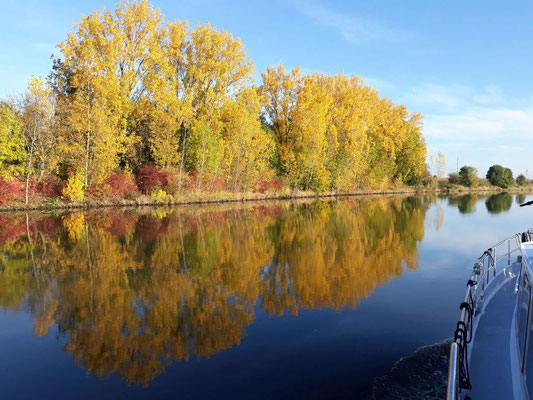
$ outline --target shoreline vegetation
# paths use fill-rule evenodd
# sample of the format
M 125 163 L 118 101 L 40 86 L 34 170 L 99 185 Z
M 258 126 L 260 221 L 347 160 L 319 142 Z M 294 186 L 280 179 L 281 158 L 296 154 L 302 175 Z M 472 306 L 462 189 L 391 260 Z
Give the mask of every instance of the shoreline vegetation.
M 442 152 L 426 166 L 427 150 L 422 131 L 422 116 L 382 96 L 359 77 L 345 75 L 303 74 L 299 67 L 287 71 L 281 64 L 262 71 L 259 85 L 254 83 L 255 70 L 242 42 L 229 33 L 207 24 L 190 27 L 187 21 L 166 21 L 162 13 L 146 0 L 132 1 L 124 0 L 112 11 L 104 10 L 82 17 L 58 48 L 60 55 L 55 58 L 48 78 L 32 77 L 24 94 L 0 101 L 0 210 L 37 210 L 123 206 L 164 205 L 398 193 L 498 191 L 515 185 L 511 170 L 495 164 L 487 173 L 487 180 L 478 180 L 476 168 L 465 166 L 446 180 L 446 163 Z M 526 188 L 532 183 L 520 174 L 515 184 Z M 512 189 L 523 192 L 530 189 Z
M 130 199 L 109 198 L 105 199 L 93 199 L 80 203 L 67 203 L 59 200 L 54 202 L 46 201 L 39 203 L 26 204 L 22 203 L 0 204 L 0 213 L 23 211 L 39 211 L 68 210 L 121 207 L 127 208 L 138 207 L 161 207 L 189 205 L 205 205 L 223 203 L 253 202 L 286 200 L 339 198 L 348 197 L 361 197 L 391 195 L 451 195 L 508 193 L 513 194 L 528 194 L 533 193 L 533 185 L 521 186 L 513 186 L 506 188 L 490 185 L 482 185 L 475 187 L 468 187 L 457 185 L 447 185 L 445 180 L 440 181 L 444 184 L 427 187 L 422 186 L 414 187 L 407 186 L 388 189 L 364 190 L 349 192 L 327 192 L 319 193 L 308 191 L 257 193 L 250 192 L 246 193 L 216 192 L 193 192 L 180 196 L 162 200 L 147 196 L 140 196 L 134 200 Z
M 304 73 L 298 67 L 286 70 L 283 65 L 272 66 L 257 74 L 241 40 L 207 23 L 193 27 L 186 21 L 169 21 L 146 0 L 132 1 L 124 0 L 113 10 L 101 10 L 82 17 L 58 48 L 48 77 L 32 77 L 24 94 L 0 102 L 0 205 L 4 207 L 22 202 L 27 207 L 55 207 L 115 203 L 171 203 L 218 198 L 266 197 L 271 192 L 277 197 L 294 197 L 296 193 L 349 193 L 375 189 L 422 185 L 432 181 L 426 166 L 426 146 L 422 132 L 422 116 L 381 95 L 356 75 Z

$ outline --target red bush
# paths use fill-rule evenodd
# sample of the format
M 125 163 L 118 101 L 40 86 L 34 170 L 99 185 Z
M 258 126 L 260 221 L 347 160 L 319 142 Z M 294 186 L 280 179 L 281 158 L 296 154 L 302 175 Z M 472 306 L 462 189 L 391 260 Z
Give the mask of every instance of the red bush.
M 6 180 L 0 177 L 0 203 L 4 203 L 12 201 L 23 201 L 25 196 L 25 187 L 23 182 L 18 180 Z
M 142 165 L 139 170 L 136 177 L 136 181 L 139 188 L 143 193 L 150 193 L 155 190 L 165 190 L 168 186 L 168 174 L 164 171 L 154 166 L 150 165 Z
M 221 175 L 213 174 L 205 174 L 202 181 L 202 185 L 201 189 L 208 192 L 216 192 L 225 191 L 227 182 L 225 177 Z
M 199 189 L 205 192 L 218 192 L 227 190 L 227 182 L 226 178 L 222 175 L 216 174 L 210 174 L 206 173 L 202 175 L 201 183 Z M 190 177 L 186 186 L 183 186 L 183 189 L 186 190 L 198 189 L 199 176 L 198 172 L 193 172 Z
M 34 186 L 33 191 L 45 197 L 57 197 L 61 196 L 63 187 L 66 185 L 66 182 L 62 182 L 57 178 L 53 176 L 49 175 L 43 179 Z
M 110 193 L 109 193 L 111 197 L 120 197 L 125 198 L 138 190 L 137 186 L 134 179 L 132 175 L 124 172 L 118 173 L 113 173 L 106 178 L 102 184 L 110 186 Z
M 268 191 L 273 192 L 278 192 L 282 190 L 283 188 L 283 180 L 279 179 L 273 179 L 266 181 L 262 180 L 264 179 L 259 179 L 259 181 L 257 185 L 256 192 L 264 193 Z

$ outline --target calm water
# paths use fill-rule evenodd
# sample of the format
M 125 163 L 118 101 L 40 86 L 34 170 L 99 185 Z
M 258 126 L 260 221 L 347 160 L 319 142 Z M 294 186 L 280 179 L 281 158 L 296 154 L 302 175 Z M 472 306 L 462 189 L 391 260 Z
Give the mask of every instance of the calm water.
M 364 398 L 374 377 L 386 374 L 399 358 L 407 356 L 421 346 L 442 341 L 452 335 L 466 281 L 475 257 L 495 241 L 532 226 L 533 208 L 519 208 L 517 204 L 533 197 L 502 195 L 487 197 L 472 195 L 449 198 L 375 197 L 331 201 L 262 203 L 238 205 L 48 214 L 0 214 L 0 397 L 5 399 L 228 398 Z

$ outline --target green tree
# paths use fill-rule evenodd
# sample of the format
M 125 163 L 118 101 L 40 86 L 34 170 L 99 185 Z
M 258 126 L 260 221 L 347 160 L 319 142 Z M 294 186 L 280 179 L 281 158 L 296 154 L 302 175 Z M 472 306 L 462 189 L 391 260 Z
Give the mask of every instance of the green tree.
M 0 102 L 0 177 L 21 177 L 24 171 L 24 162 L 26 158 L 25 144 L 22 132 L 22 123 L 18 114 L 13 106 L 5 102 Z
M 449 176 L 448 180 L 450 184 L 459 184 L 460 182 L 459 174 L 457 173 L 450 173 Z
M 477 173 L 477 169 L 473 167 L 469 166 L 464 166 L 460 169 L 459 174 L 459 182 L 464 186 L 470 187 L 475 186 L 477 185 L 478 181 Z
M 486 177 L 492 185 L 497 186 L 503 188 L 508 188 L 513 182 L 513 177 L 512 172 L 509 168 L 505 168 L 500 165 L 494 165 L 489 168 Z
M 526 177 L 522 174 L 521 174 L 516 177 L 516 183 L 520 186 L 522 186 L 526 184 Z

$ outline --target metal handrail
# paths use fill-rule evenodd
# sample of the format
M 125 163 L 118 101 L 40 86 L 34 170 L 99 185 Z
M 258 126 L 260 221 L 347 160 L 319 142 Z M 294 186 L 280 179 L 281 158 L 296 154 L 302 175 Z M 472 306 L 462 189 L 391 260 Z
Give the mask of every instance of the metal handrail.
M 450 351 L 447 392 L 446 400 L 455 400 L 459 399 L 460 390 L 470 388 L 468 365 L 468 344 L 472 338 L 473 322 L 474 317 L 479 314 L 479 304 L 484 298 L 485 290 L 492 278 L 496 277 L 496 270 L 498 266 L 498 262 L 507 257 L 507 265 L 511 264 L 511 256 L 514 252 L 521 251 L 521 234 L 516 234 L 497 243 L 485 251 L 479 259 L 474 265 L 471 277 L 467 284 L 465 295 L 460 307 L 460 317 L 454 339 L 450 347 Z M 516 243 L 516 247 L 511 249 L 512 242 Z M 531 241 L 532 232 L 528 231 L 529 238 Z M 506 251 L 500 249 L 505 243 Z

